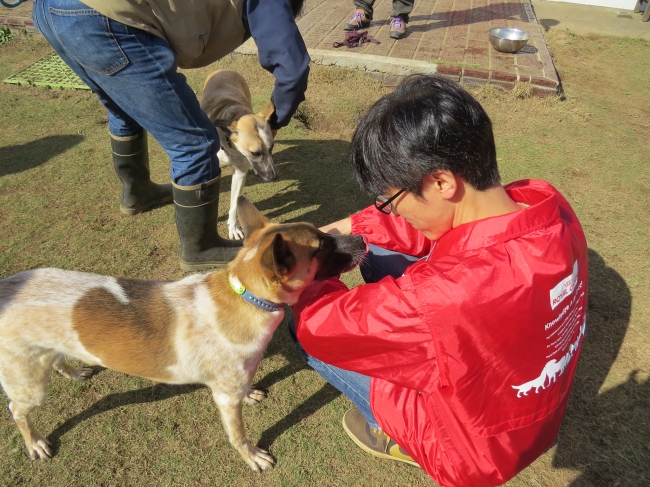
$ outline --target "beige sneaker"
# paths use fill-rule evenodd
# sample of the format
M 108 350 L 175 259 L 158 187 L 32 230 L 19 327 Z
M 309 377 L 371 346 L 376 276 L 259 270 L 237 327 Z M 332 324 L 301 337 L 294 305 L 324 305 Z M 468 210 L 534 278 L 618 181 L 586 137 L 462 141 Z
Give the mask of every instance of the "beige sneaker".
M 398 16 L 399 17 L 392 17 L 389 30 L 389 36 L 395 39 L 399 39 L 405 36 L 406 32 L 406 23 L 402 18 Z
M 349 410 L 344 414 L 342 423 L 345 431 L 356 444 L 362 449 L 370 454 L 381 458 L 394 460 L 406 463 L 418 467 L 420 466 L 394 441 L 385 432 L 370 427 L 358 408 L 355 407 Z
M 363 9 L 357 9 L 353 15 L 344 26 L 344 30 L 349 31 L 355 30 L 368 27 L 371 21 L 367 16 Z

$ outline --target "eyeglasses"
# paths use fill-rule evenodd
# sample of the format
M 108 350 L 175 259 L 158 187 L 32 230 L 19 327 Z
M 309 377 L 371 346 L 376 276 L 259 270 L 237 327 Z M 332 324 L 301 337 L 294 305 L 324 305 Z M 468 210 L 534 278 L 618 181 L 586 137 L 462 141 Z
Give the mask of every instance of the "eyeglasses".
M 392 207 L 391 202 L 407 190 L 402 188 L 401 190 L 394 194 L 392 197 L 388 198 L 382 195 L 378 195 L 375 200 L 375 205 L 376 209 L 386 214 L 390 214 L 392 211 Z

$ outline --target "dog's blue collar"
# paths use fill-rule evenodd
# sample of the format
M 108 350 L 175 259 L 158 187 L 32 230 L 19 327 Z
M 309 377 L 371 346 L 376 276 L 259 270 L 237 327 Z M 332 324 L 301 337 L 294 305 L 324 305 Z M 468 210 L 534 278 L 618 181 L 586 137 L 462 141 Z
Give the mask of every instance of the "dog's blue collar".
M 230 285 L 234 292 L 242 297 L 248 302 L 265 311 L 273 312 L 281 310 L 283 306 L 263 299 L 256 296 L 247 290 L 243 284 L 239 280 L 239 279 L 231 274 L 229 274 L 228 277 Z

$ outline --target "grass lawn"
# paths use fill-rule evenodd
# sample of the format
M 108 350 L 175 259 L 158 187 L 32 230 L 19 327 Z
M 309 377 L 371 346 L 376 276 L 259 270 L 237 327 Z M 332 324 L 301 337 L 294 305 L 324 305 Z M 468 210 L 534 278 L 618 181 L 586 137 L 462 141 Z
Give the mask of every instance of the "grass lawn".
M 647 136 L 650 132 L 650 42 L 599 36 L 582 37 L 559 31 L 548 34 L 548 42 L 566 92 L 566 100 L 529 98 L 523 89 L 508 95 L 489 88 L 473 91 L 493 120 L 503 182 L 529 177 L 548 180 L 565 194 L 583 223 L 590 249 L 588 328 L 565 421 L 556 444 L 507 486 L 650 486 L 650 279 L 643 266 L 650 255 L 650 155 Z M 270 394 L 259 406 L 244 408 L 244 417 L 251 440 L 268 449 L 279 459 L 275 470 L 259 475 L 252 473 L 228 443 L 208 389 L 198 386 L 170 386 L 97 368 L 97 374 L 85 383 L 72 383 L 53 373 L 50 392 L 44 406 L 31 415 L 37 427 L 54 443 L 56 454 L 49 462 L 31 462 L 24 453 L 23 442 L 6 408 L 8 400 L 0 394 L 0 485 L 95 486 L 231 485 L 316 486 L 425 486 L 433 483 L 420 469 L 368 457 L 349 440 L 339 422 L 351 403 L 300 361 L 282 324 L 269 346 L 254 382 Z M 132 278 L 175 279 L 183 276 L 177 261 L 178 244 L 171 205 L 129 218 L 118 212 L 119 184 L 112 170 L 106 112 L 92 93 L 83 91 L 65 91 L 0 84 L 0 278 L 35 267 L 57 267 Z M 347 160 L 350 136 L 361 112 L 390 89 L 353 71 L 313 67 L 307 100 L 290 126 L 279 133 L 274 154 L 281 178 L 268 184 L 250 173 L 244 194 L 270 218 L 277 222 L 308 221 L 321 225 L 348 215 L 371 202 L 353 182 Z M 50 51 L 43 39 L 20 36 L 0 46 L 0 79 L 5 79 Z M 249 82 L 257 110 L 268 101 L 274 79 L 248 57 L 228 57 L 216 65 L 239 70 Z M 149 139 L 153 179 L 168 181 L 169 161 L 159 146 Z M 225 170 L 222 184 L 220 232 L 224 235 L 231 174 Z M 211 68 L 185 72 L 198 95 Z M 345 276 L 350 286 L 360 283 L 357 272 Z

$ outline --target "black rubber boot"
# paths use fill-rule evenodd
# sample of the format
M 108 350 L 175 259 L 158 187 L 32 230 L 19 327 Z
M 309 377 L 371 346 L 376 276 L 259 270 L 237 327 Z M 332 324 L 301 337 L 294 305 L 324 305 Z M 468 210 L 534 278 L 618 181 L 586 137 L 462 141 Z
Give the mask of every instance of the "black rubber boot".
M 195 271 L 213 268 L 224 267 L 236 256 L 243 243 L 239 240 L 231 240 L 222 238 L 218 235 L 217 228 L 219 198 L 220 177 L 200 185 L 186 187 L 173 184 L 173 196 L 177 229 L 180 239 L 180 266 L 183 271 Z
M 142 129 L 137 134 L 127 137 L 118 137 L 111 135 L 111 143 L 113 162 L 115 170 L 122 183 L 122 191 L 120 201 L 120 212 L 126 215 L 134 215 L 142 212 L 152 207 L 169 203 L 173 200 L 171 184 L 155 184 L 150 179 L 147 137 L 146 131 Z

